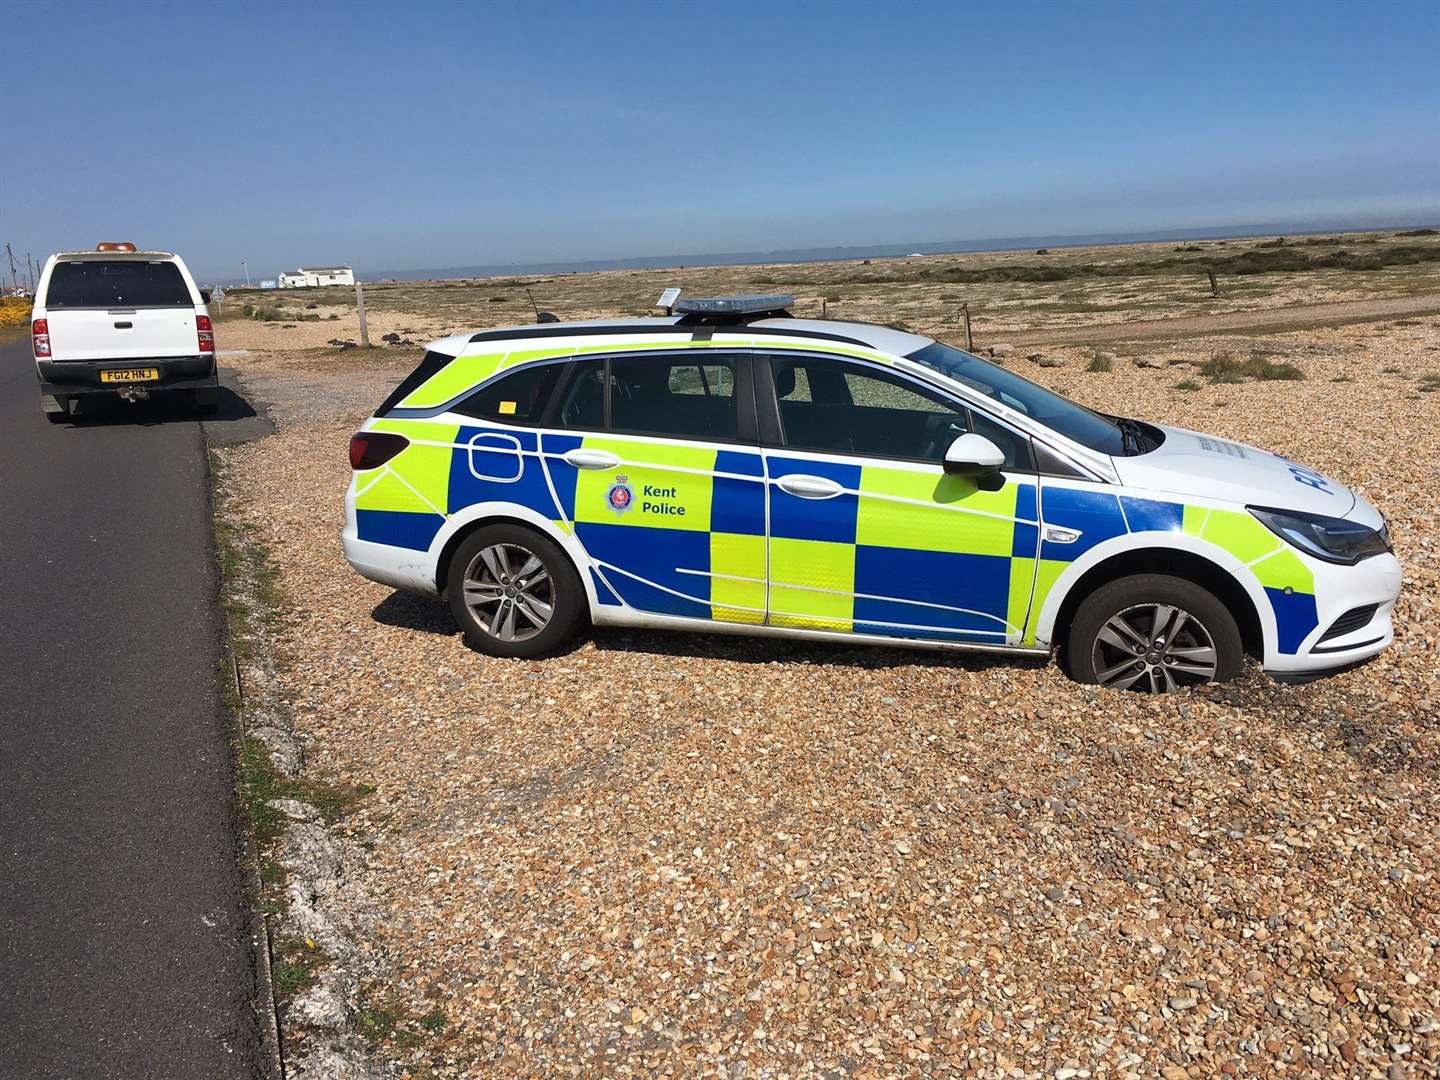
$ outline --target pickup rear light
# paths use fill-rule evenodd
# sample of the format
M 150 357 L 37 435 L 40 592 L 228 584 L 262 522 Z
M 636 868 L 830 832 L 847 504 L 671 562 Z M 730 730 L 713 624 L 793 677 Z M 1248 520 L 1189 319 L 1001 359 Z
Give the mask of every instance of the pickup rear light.
M 206 315 L 197 315 L 196 319 L 199 349 L 200 353 L 213 353 L 215 349 L 214 337 L 211 319 Z
M 392 459 L 409 445 L 409 440 L 402 436 L 388 433 L 361 432 L 353 435 L 349 445 L 349 456 L 352 469 L 359 471 L 377 468 Z
M 48 319 L 37 319 L 32 322 L 32 341 L 33 355 L 37 358 L 47 358 L 51 356 L 51 350 L 50 337 L 48 329 Z

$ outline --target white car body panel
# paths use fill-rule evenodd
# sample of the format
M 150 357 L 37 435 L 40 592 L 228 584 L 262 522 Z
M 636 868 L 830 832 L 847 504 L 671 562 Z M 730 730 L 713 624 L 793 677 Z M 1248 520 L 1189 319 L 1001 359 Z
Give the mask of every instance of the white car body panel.
M 477 522 L 501 517 L 527 523 L 552 539 L 570 556 L 583 583 L 594 623 L 929 648 L 1044 653 L 1064 635 L 1057 619 L 1072 589 L 1104 561 L 1133 552 L 1169 549 L 1199 556 L 1233 577 L 1253 605 L 1264 642 L 1262 661 L 1269 672 L 1297 676 L 1345 666 L 1381 651 L 1392 639 L 1391 613 L 1400 588 L 1401 568 L 1392 554 L 1373 556 L 1351 567 L 1325 562 L 1286 546 L 1314 577 L 1317 622 L 1292 653 L 1278 648 L 1276 615 L 1253 566 L 1269 555 L 1248 564 L 1214 543 L 1182 531 L 1130 530 L 1092 546 L 1070 562 L 1043 597 L 1032 599 L 1028 622 L 1034 645 L 1024 644 L 1016 627 L 994 646 L 974 641 L 932 640 L 703 620 L 641 611 L 624 604 L 598 603 L 592 571 L 604 581 L 606 568 L 595 564 L 571 528 L 518 503 L 486 501 L 449 513 L 426 551 L 412 551 L 358 539 L 354 497 L 364 484 L 359 473 L 346 499 L 346 525 L 342 536 L 347 559 L 364 576 L 394 587 L 437 596 L 437 564 L 448 543 Z M 763 320 L 741 327 L 715 327 L 710 339 L 716 347 L 785 349 L 797 340 L 765 331 L 798 326 L 817 335 L 803 347 L 823 349 L 823 333 L 864 340 L 894 371 L 906 373 L 1046 444 L 1091 479 L 1036 478 L 1037 494 L 1042 486 L 1098 491 L 1121 498 L 1163 500 L 1243 514 L 1250 504 L 1349 518 L 1378 529 L 1384 521 L 1374 507 L 1334 479 L 1266 451 L 1180 428 L 1164 427 L 1164 444 L 1144 455 L 1115 458 L 1093 451 L 941 373 L 904 359 L 931 339 L 887 329 L 839 322 Z M 490 335 L 458 335 L 431 343 L 428 350 L 460 358 L 547 349 L 596 352 L 688 346 L 693 331 L 636 333 L 634 319 L 519 328 L 509 340 Z M 1362 628 L 1326 642 L 1323 654 L 1310 651 L 1336 618 L 1353 607 L 1377 604 L 1375 617 Z M 401 410 L 396 417 L 424 417 L 465 426 L 478 421 L 437 408 Z M 833 461 L 838 457 L 788 449 L 761 453 Z M 577 434 L 525 427 L 539 436 Z M 902 462 L 884 462 L 886 468 L 914 468 Z M 615 334 L 593 332 L 614 325 Z M 510 374 L 503 364 L 495 379 Z M 677 440 L 690 446 L 704 441 Z

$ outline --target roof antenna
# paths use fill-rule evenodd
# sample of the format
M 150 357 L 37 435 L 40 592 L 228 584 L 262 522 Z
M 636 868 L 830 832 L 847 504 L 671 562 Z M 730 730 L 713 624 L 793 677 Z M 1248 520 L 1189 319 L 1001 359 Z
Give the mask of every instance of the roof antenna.
M 532 304 L 532 307 L 535 311 L 537 323 L 552 323 L 560 321 L 554 313 L 540 310 L 528 286 L 525 291 Z

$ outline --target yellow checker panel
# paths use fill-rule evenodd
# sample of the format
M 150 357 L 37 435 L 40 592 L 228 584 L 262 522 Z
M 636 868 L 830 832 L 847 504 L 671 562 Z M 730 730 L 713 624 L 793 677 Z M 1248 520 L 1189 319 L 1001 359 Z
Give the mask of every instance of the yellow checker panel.
M 1313 574 L 1303 563 L 1296 554 L 1287 548 L 1255 564 L 1252 569 L 1263 587 L 1278 589 L 1290 588 L 1299 593 L 1314 594 L 1315 590 Z
M 414 441 L 383 467 L 389 474 L 364 491 L 356 503 L 357 509 L 423 512 L 446 515 L 453 444 L 458 432 L 457 425 L 432 423 L 427 421 L 381 420 L 371 424 L 369 430 L 402 435 Z M 357 485 L 363 489 L 367 481 L 363 474 L 357 477 Z M 420 440 L 441 445 L 420 445 Z
M 1070 564 L 1064 561 L 1045 559 L 1038 560 L 1018 557 L 1011 560 L 1010 594 L 1007 619 L 1012 625 L 1012 633 L 1024 627 L 1023 646 L 1036 645 L 1036 625 L 1043 606 L 1057 579 Z M 1033 580 L 1033 599 L 1031 596 Z
M 697 531 L 710 531 L 712 489 L 716 450 L 673 444 L 656 444 L 611 437 L 586 437 L 583 448 L 607 451 L 622 459 L 614 469 L 583 469 L 578 472 L 575 499 L 575 521 Z
M 764 622 L 766 603 L 766 541 L 764 536 L 728 533 L 712 533 L 710 539 L 710 581 L 712 618 L 721 621 L 759 625 Z
M 1018 485 L 1008 482 L 999 492 L 980 491 L 973 482 L 957 476 L 865 465 L 861 475 L 856 542 L 861 545 L 1007 557 L 1011 556 Z
M 844 543 L 771 537 L 770 556 L 772 583 L 770 594 L 771 626 L 850 632 L 853 627 L 853 595 L 855 575 L 855 545 Z

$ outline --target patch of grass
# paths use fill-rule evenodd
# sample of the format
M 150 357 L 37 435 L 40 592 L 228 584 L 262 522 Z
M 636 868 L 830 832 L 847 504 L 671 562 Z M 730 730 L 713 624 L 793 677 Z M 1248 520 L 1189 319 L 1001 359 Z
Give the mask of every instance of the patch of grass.
M 1109 372 L 1113 370 L 1114 364 L 1113 358 L 1108 353 L 1093 351 L 1085 370 L 1089 372 Z
M 1382 369 L 1382 372 L 1388 374 L 1398 374 L 1402 373 L 1402 369 L 1397 366 L 1388 366 Z
M 272 983 L 276 996 L 284 1001 L 316 982 L 319 970 L 329 959 L 322 951 L 302 942 L 288 941 L 276 947 L 272 962 Z
M 427 1037 L 436 1035 L 445 1028 L 447 1021 L 444 1012 L 437 1008 L 417 1017 L 391 998 L 377 998 L 366 995 L 362 997 L 357 1007 L 356 1024 L 359 1033 L 373 1045 L 387 1044 L 403 1049 L 411 1049 L 422 1043 Z
M 1186 379 L 1174 385 L 1174 389 L 1185 391 L 1196 391 L 1202 389 L 1202 384 L 1192 379 Z
M 1440 391 L 1440 372 L 1436 372 L 1432 371 L 1421 374 L 1418 378 L 1420 392 L 1425 393 Z
M 1255 350 L 1243 359 L 1227 352 L 1217 353 L 1200 365 L 1200 374 L 1208 378 L 1212 384 L 1233 384 L 1242 382 L 1248 379 L 1262 381 L 1299 381 L 1305 378 L 1304 372 L 1295 364 L 1271 360 L 1271 353 Z
M 1350 375 L 1341 375 L 1331 379 L 1331 383 L 1349 383 L 1355 381 Z

